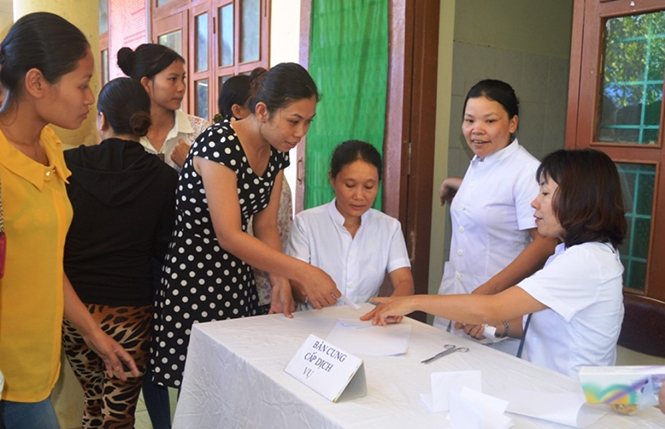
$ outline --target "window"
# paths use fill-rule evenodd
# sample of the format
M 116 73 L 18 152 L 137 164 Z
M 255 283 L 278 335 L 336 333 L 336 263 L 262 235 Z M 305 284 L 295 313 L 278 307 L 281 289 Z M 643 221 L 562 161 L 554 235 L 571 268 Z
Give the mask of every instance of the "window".
M 661 203 L 665 197 L 665 176 L 661 174 L 663 155 L 663 94 L 665 70 L 665 0 L 651 1 L 648 6 L 630 4 L 626 2 L 599 2 L 595 0 L 584 0 L 575 6 L 571 60 L 570 94 L 566 147 L 593 148 L 607 153 L 616 163 L 622 181 L 629 234 L 620 249 L 624 270 L 624 286 L 628 291 L 649 296 L 661 300 L 665 300 L 665 284 L 657 281 L 665 275 L 665 265 L 658 263 L 665 255 L 665 206 Z
M 187 61 L 188 89 L 188 110 L 184 104 L 182 109 L 201 117 L 211 120 L 217 111 L 217 96 L 223 82 L 233 75 L 247 73 L 257 67 L 267 68 L 269 64 L 269 13 L 268 0 L 209 0 L 205 1 L 181 0 L 151 0 L 152 31 L 151 38 L 155 43 L 160 43 L 170 47 L 183 55 Z

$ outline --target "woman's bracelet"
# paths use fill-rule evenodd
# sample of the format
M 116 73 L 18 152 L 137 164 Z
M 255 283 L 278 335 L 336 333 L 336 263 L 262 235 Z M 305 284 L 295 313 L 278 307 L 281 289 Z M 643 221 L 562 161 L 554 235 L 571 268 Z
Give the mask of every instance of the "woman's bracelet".
M 496 334 L 495 337 L 498 338 L 504 338 L 508 336 L 509 335 L 510 327 L 510 326 L 507 320 L 502 321 L 502 322 L 504 326 L 504 332 L 501 334 Z

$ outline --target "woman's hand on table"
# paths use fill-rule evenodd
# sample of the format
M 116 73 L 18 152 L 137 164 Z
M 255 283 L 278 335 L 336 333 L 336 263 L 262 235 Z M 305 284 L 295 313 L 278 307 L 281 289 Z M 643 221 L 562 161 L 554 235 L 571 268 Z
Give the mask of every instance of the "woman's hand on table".
M 370 299 L 370 302 L 379 304 L 374 311 L 374 316 L 372 322 L 373 325 L 379 325 L 384 326 L 389 324 L 398 317 L 401 317 L 414 311 L 413 304 L 413 296 L 407 296 L 405 297 L 375 297 Z
M 360 320 L 365 321 L 374 319 L 377 313 L 385 304 L 380 304 L 369 312 L 360 317 Z M 394 324 L 399 323 L 403 320 L 403 316 L 390 316 L 386 318 L 386 324 Z
M 485 327 L 482 325 L 463 324 L 459 322 L 455 322 L 453 327 L 457 330 L 462 329 L 464 333 L 476 339 L 481 340 L 484 338 L 483 332 L 484 334 Z
M 293 318 L 292 314 L 295 310 L 295 303 L 291 286 L 288 280 L 282 277 L 275 278 L 271 278 L 271 283 L 273 286 L 271 292 L 271 302 L 269 314 L 283 313 L 287 318 Z

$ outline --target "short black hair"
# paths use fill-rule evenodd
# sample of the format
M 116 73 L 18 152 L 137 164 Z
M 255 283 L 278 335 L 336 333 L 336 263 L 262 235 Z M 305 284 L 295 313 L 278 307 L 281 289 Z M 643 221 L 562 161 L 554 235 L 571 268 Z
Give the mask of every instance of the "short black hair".
M 626 235 L 627 227 L 621 187 L 617 169 L 613 161 L 605 153 L 590 149 L 582 150 L 559 150 L 546 155 L 536 173 L 536 180 L 541 181 L 548 177 L 559 185 L 553 197 L 553 210 L 565 232 L 564 239 L 566 247 L 587 242 L 608 242 L 617 247 L 622 243 Z
M 121 70 L 128 76 L 139 81 L 144 77 L 151 79 L 176 61 L 186 63 L 184 58 L 179 54 L 170 48 L 159 44 L 148 43 L 141 45 L 134 50 L 125 46 L 117 52 L 117 63 Z
M 350 140 L 342 143 L 336 147 L 331 157 L 330 170 L 330 176 L 334 179 L 341 170 L 347 165 L 351 164 L 357 160 L 361 160 L 377 167 L 378 177 L 381 181 L 382 171 L 382 161 L 381 156 L 377 149 L 369 143 L 357 140 Z
M 503 81 L 491 79 L 486 79 L 476 83 L 468 92 L 463 107 L 463 114 L 464 114 L 468 100 L 472 98 L 484 97 L 490 100 L 495 101 L 501 105 L 506 110 L 509 119 L 519 115 L 519 102 L 512 86 Z

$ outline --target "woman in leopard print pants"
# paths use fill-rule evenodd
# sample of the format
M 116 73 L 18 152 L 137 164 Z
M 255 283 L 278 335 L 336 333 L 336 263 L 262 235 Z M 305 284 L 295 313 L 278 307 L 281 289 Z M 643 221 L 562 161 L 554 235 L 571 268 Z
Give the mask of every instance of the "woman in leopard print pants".
M 150 98 L 140 82 L 127 78 L 118 78 L 103 87 L 99 95 L 97 127 L 103 140 L 98 146 L 76 148 L 65 152 L 66 165 L 73 172 L 66 190 L 74 208 L 74 215 L 65 246 L 65 269 L 77 293 L 103 331 L 123 345 L 134 359 L 142 376 L 123 381 L 105 372 L 101 361 L 66 319 L 63 325 L 63 341 L 65 353 L 85 393 L 83 428 L 133 428 L 135 410 L 147 361 L 152 317 L 152 270 L 151 257 L 162 259 L 169 240 L 174 221 L 176 172 L 153 155 L 146 152 L 138 141 L 150 127 Z

